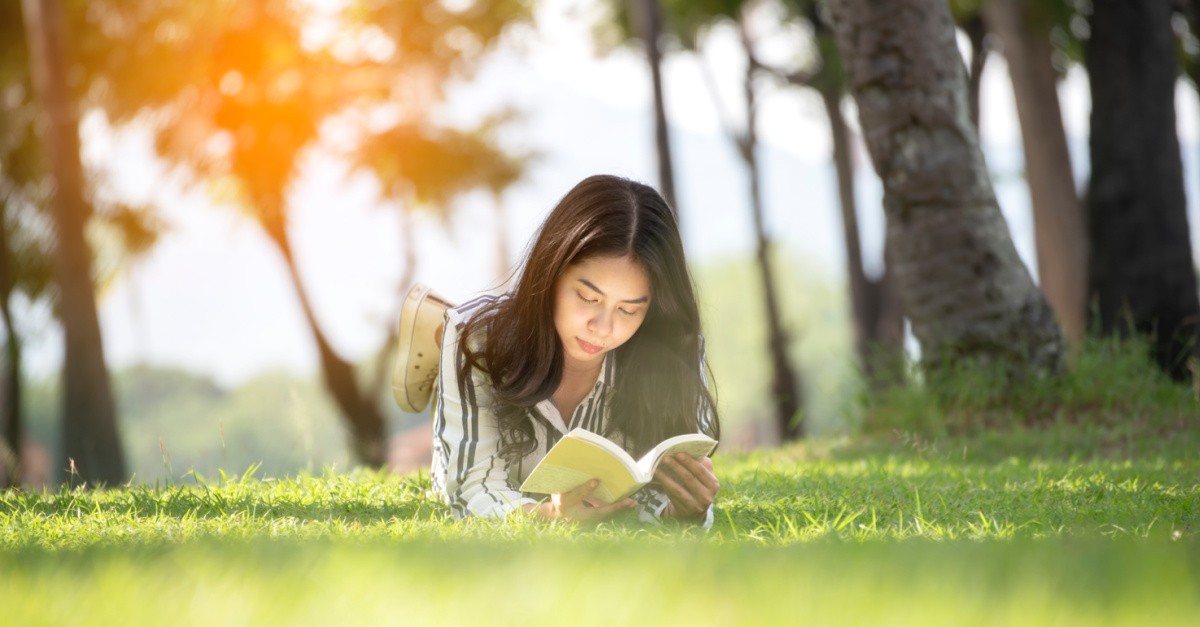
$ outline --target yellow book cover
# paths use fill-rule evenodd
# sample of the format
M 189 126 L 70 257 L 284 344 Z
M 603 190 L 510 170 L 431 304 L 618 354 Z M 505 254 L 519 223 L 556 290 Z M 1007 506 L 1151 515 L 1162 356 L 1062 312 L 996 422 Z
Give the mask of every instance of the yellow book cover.
M 718 442 L 703 434 L 687 434 L 669 438 L 653 448 L 640 459 L 635 460 L 617 444 L 602 436 L 578 427 L 565 435 L 543 458 L 519 488 L 524 492 L 549 494 L 569 492 L 593 478 L 600 479 L 600 484 L 592 495 L 600 501 L 610 503 L 628 496 L 651 481 L 658 464 L 664 455 L 682 452 L 697 457 L 708 456 L 715 448 Z

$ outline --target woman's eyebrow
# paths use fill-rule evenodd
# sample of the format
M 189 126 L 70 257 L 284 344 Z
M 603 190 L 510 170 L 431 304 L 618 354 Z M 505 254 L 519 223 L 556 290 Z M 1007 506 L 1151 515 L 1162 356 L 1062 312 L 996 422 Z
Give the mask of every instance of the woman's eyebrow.
M 580 278 L 576 280 L 589 288 L 603 296 L 608 296 L 602 291 L 596 285 L 584 278 Z M 649 299 L 646 295 L 639 298 L 620 301 L 624 303 L 635 304 L 640 304 L 647 303 Z

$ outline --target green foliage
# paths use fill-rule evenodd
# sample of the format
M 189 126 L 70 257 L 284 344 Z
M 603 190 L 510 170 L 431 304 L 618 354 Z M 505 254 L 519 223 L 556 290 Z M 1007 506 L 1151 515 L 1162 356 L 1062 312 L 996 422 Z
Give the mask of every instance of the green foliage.
M 1152 365 L 1145 341 L 1113 338 L 1089 338 L 1064 376 L 1029 382 L 1016 387 L 1004 383 L 1005 375 L 984 366 L 963 364 L 951 371 L 904 388 L 890 389 L 864 401 L 862 428 L 867 432 L 901 431 L 926 436 L 964 435 L 971 436 L 990 432 L 1039 428 L 1050 434 L 1063 427 L 1082 426 L 1089 441 L 1102 441 L 1118 447 L 1121 441 L 1135 441 L 1138 435 L 1152 435 L 1156 438 L 1196 437 L 1196 428 L 1200 423 L 1200 401 L 1195 390 L 1171 381 Z
M 218 476 L 221 472 L 240 474 L 252 468 L 259 477 L 280 477 L 326 466 L 349 467 L 345 433 L 339 425 L 336 411 L 316 380 L 301 379 L 279 372 L 263 374 L 231 390 L 222 389 L 208 379 L 180 370 L 136 366 L 114 374 L 114 390 L 121 415 L 121 436 L 134 484 L 157 484 L 181 481 L 192 472 L 205 476 Z M 30 435 L 53 451 L 58 445 L 58 387 L 45 381 L 27 385 L 26 404 Z
M 659 3 L 663 17 L 662 36 L 674 38 L 685 50 L 697 51 L 704 33 L 715 24 L 724 21 L 735 21 L 739 19 L 744 6 L 748 4 L 745 0 L 652 0 Z M 642 38 L 635 16 L 643 10 L 642 4 L 645 0 L 606 0 L 604 13 L 600 22 L 595 25 L 593 36 L 603 48 L 611 48 L 622 43 L 632 43 Z
M 903 446 L 871 452 L 828 441 L 750 456 L 717 456 L 721 485 L 713 530 L 645 525 L 628 518 L 587 528 L 512 517 L 503 521 L 453 520 L 447 507 L 431 496 L 426 474 L 400 476 L 363 472 L 262 481 L 246 476 L 199 476 L 161 487 L 0 494 L 0 603 L 14 624 L 59 624 L 69 617 L 86 624 L 155 623 L 168 616 L 174 624 L 251 623 L 326 624 L 334 621 L 428 623 L 558 623 L 567 611 L 573 623 L 652 622 L 781 624 L 803 619 L 819 624 L 1022 624 L 1095 625 L 1188 624 L 1200 609 L 1196 589 L 1200 563 L 1200 458 L 1192 445 L 1166 446 L 1156 458 L 1076 461 L 1013 457 L 1001 448 L 990 462 L 973 455 L 942 454 L 930 446 Z
M 499 149 L 494 133 L 510 116 L 501 115 L 468 129 L 446 128 L 434 121 L 436 108 L 443 103 L 445 82 L 468 75 L 509 26 L 530 19 L 526 0 L 484 0 L 456 9 L 439 2 L 391 2 L 354 0 L 321 12 L 309 4 L 284 0 L 193 2 L 153 0 L 131 7 L 103 1 L 104 20 L 83 26 L 88 72 L 102 88 L 89 91 L 92 105 L 101 108 L 115 124 L 137 119 L 156 127 L 158 153 L 228 199 L 240 202 L 275 239 L 284 239 L 287 206 L 282 200 L 304 153 L 324 140 L 323 125 L 336 118 L 342 126 L 330 146 L 378 178 L 384 190 L 402 203 L 416 202 L 443 209 L 448 199 L 473 188 L 500 190 L 513 182 L 521 172 L 524 156 L 511 156 Z
M 0 126 L 0 266 L 0 298 L 8 302 L 17 291 L 32 301 L 57 297 L 52 280 L 53 231 L 48 208 L 52 186 L 46 175 L 43 151 L 36 130 L 39 112 L 29 71 L 29 59 L 21 2 L 8 2 L 0 10 Z M 88 222 L 89 243 L 97 258 L 92 264 L 96 281 L 102 285 L 114 279 L 124 267 L 154 244 L 163 228 L 146 208 L 129 206 L 98 193 L 97 173 L 88 171 L 90 185 L 86 189 L 88 208 L 96 219 Z M 83 106 L 94 104 L 100 94 L 107 93 L 108 84 L 104 79 L 101 59 L 117 50 L 128 53 L 128 42 L 106 39 L 95 25 L 107 4 L 101 0 L 90 5 L 76 0 L 65 2 L 68 12 L 71 69 L 68 83 Z
M 724 21 L 738 22 L 748 4 L 745 0 L 661 0 L 666 18 L 667 30 L 679 38 L 684 47 L 690 50 L 697 50 L 705 31 L 717 23 Z

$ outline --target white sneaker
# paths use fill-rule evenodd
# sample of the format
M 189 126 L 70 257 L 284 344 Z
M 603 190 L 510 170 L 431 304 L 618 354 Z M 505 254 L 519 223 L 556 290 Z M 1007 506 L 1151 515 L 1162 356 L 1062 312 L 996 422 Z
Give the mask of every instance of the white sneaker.
M 392 376 L 392 387 L 395 400 L 404 412 L 419 413 L 428 406 L 438 372 L 445 311 L 452 306 L 448 302 L 432 293 L 429 287 L 415 283 L 407 293 L 398 321 L 398 353 Z

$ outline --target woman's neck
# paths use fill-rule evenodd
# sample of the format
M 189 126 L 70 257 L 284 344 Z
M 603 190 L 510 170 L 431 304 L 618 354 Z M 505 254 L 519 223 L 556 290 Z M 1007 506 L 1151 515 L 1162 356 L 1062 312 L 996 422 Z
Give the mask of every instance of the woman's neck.
M 564 363 L 562 380 L 552 396 L 552 401 L 565 421 L 569 421 L 576 407 L 593 387 L 598 379 L 603 365 L 603 360 L 597 365 Z
M 589 388 L 595 383 L 598 378 L 603 365 L 602 359 L 601 362 L 596 364 L 573 364 L 568 361 L 563 364 L 563 376 L 559 388 L 560 390 L 565 387 L 584 387 Z

